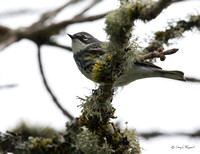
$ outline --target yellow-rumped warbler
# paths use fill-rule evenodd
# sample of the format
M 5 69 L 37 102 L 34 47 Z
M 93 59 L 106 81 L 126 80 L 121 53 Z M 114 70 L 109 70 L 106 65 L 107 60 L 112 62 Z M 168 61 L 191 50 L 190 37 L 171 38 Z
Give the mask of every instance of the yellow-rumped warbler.
M 101 57 L 105 55 L 106 51 L 103 51 L 101 43 L 102 44 L 103 43 L 91 35 L 85 32 L 80 32 L 73 35 L 68 34 L 69 36 L 72 40 L 72 48 L 75 61 L 79 69 L 82 73 L 84 75 L 89 79 L 95 82 L 99 82 L 98 81 L 94 79 L 93 73 L 95 65 L 100 62 Z M 167 71 L 149 62 L 143 61 L 144 62 L 139 62 L 133 63 L 131 67 L 127 70 L 122 73 L 120 77 L 116 79 L 115 84 L 115 86 L 123 86 L 128 84 L 138 79 L 154 77 L 160 77 L 178 80 L 182 81 L 186 81 L 184 78 L 184 73 L 180 71 Z

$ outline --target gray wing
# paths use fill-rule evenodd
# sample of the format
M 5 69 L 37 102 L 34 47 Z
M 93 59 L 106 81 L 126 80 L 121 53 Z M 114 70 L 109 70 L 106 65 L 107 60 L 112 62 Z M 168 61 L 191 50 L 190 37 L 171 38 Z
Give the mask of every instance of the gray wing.
M 133 63 L 137 66 L 141 66 L 154 68 L 158 69 L 162 69 L 162 68 L 152 63 L 145 61 L 143 62 L 139 62 Z
M 89 54 L 99 56 L 105 54 L 105 51 L 102 50 L 101 43 L 103 42 L 97 42 L 99 43 L 96 42 L 91 44 L 90 44 L 85 48 L 83 52 L 85 51 L 86 52 Z

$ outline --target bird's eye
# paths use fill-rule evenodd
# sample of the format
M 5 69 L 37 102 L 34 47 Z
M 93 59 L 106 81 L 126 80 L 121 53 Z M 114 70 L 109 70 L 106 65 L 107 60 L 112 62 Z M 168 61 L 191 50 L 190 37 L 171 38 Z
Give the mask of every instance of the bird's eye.
M 83 35 L 83 39 L 86 40 L 90 39 L 85 35 Z

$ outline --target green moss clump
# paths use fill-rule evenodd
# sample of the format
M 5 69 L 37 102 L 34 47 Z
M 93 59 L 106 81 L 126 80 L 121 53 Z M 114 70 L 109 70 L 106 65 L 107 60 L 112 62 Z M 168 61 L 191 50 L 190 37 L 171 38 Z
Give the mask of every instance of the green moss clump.
M 135 3 L 124 3 L 120 8 L 110 13 L 106 16 L 106 20 L 105 22 L 107 26 L 106 26 L 105 30 L 107 33 L 111 42 L 115 45 L 116 45 L 116 48 L 123 47 L 127 45 L 126 43 L 128 42 L 131 36 L 131 32 L 133 24 L 132 18 L 132 14 L 134 10 L 132 9 L 134 4 Z
M 33 126 L 28 125 L 24 122 L 23 121 L 21 122 L 12 130 L 11 131 L 11 132 L 18 133 L 22 134 L 24 139 L 28 139 L 29 136 L 38 137 L 40 137 L 51 138 L 57 135 L 57 131 L 50 127 L 45 127 L 37 125 L 38 126 L 34 125 L 36 126 L 31 125 Z
M 98 137 L 95 133 L 93 133 L 86 128 L 84 128 L 84 129 L 81 133 L 77 134 L 77 138 L 76 142 L 77 141 L 75 145 L 76 149 L 81 151 L 85 153 L 96 153 L 100 154 L 102 153 L 109 154 L 115 151 L 111 148 L 111 147 L 106 141 L 105 139 L 105 143 L 104 141 L 100 146 L 99 141 L 100 143 L 99 139 L 99 135 Z
M 123 132 L 125 136 L 127 136 L 129 142 L 130 142 L 129 146 L 130 144 L 130 148 L 127 153 L 134 154 L 141 154 L 141 148 L 139 144 L 138 134 L 137 133 L 135 129 L 131 130 L 125 129 L 126 130 L 122 130 L 122 134 Z
M 52 144 L 53 142 L 54 141 L 50 138 L 46 138 L 38 137 L 34 138 L 30 137 L 29 139 L 30 143 L 29 147 L 32 149 L 38 149 L 40 151 L 45 151 L 46 148 L 47 150 L 47 146 Z

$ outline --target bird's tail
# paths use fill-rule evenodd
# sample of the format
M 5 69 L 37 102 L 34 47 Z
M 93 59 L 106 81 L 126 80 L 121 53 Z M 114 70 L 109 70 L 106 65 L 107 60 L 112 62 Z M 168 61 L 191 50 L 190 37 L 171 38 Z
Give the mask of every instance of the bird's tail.
M 146 62 L 144 63 L 135 63 L 132 67 L 132 68 L 125 72 L 117 79 L 115 84 L 118 86 L 123 86 L 129 84 L 129 83 L 139 79 L 155 77 L 160 77 L 177 80 L 182 81 L 186 81 L 186 79 L 184 77 L 184 73 L 180 71 L 171 71 L 163 70 L 159 67 L 151 63 Z
M 186 81 L 186 79 L 184 77 L 184 73 L 180 71 L 173 71 L 159 70 L 157 68 L 156 72 L 159 73 L 160 77 L 169 78 L 169 79 L 173 79 L 181 81 Z

